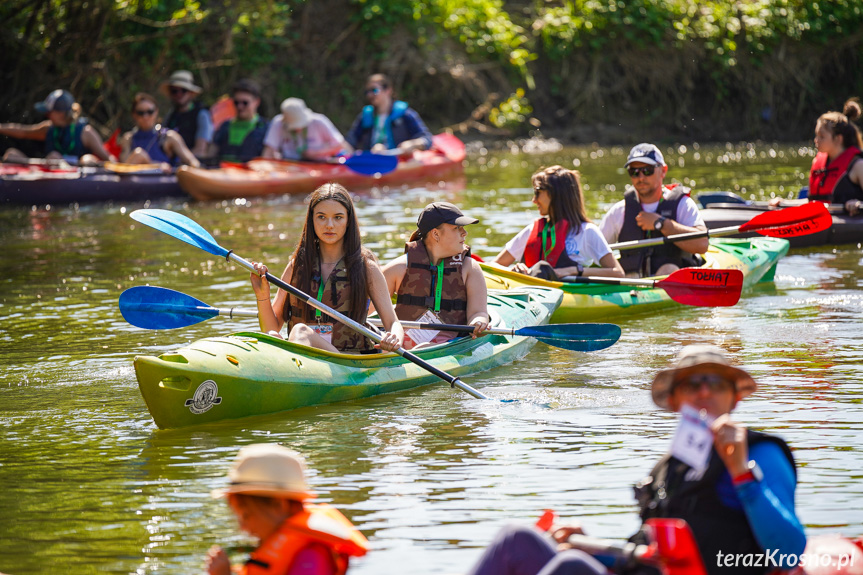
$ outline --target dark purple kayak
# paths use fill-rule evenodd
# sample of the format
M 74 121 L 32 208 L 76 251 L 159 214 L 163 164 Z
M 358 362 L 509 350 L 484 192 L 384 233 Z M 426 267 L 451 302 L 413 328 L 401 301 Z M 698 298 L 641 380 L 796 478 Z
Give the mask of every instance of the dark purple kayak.
M 0 170 L 0 205 L 41 205 L 50 204 L 57 205 L 109 201 L 143 201 L 170 196 L 181 196 L 185 195 L 179 186 L 176 175 L 153 171 L 133 173 L 117 173 L 101 168 L 84 168 L 78 169 L 50 171 Z M 8 167 L 8 164 L 0 164 L 0 168 Z
M 738 226 L 744 224 L 759 214 L 771 210 L 764 202 L 745 201 L 728 192 L 700 194 L 696 199 L 705 207 L 700 212 L 708 229 Z M 788 238 L 792 248 L 863 243 L 863 216 L 850 217 L 839 205 L 830 205 L 829 210 L 833 220 L 832 226 L 826 230 L 813 234 Z M 755 232 L 732 237 L 747 237 L 758 236 Z

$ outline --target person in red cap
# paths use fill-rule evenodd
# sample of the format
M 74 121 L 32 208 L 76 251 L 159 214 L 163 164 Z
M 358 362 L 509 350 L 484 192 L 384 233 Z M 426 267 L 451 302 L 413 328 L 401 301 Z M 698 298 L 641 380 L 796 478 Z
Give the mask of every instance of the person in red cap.
M 350 557 L 364 556 L 368 550 L 368 541 L 341 512 L 329 505 L 310 505 L 306 502 L 316 496 L 308 487 L 305 476 L 305 462 L 299 454 L 276 444 L 251 444 L 240 449 L 228 475 L 229 485 L 212 493 L 215 498 L 225 497 L 237 518 L 241 529 L 259 540 L 259 545 L 238 572 L 244 575 L 341 575 L 347 572 Z M 206 560 L 206 569 L 210 575 L 230 575 L 232 571 L 228 555 L 218 546 L 212 546 Z
M 691 528 L 708 575 L 763 575 L 776 568 L 792 568 L 806 548 L 806 537 L 795 511 L 796 466 L 788 445 L 779 437 L 751 430 L 732 419 L 731 414 L 737 403 L 754 392 L 758 385 L 747 372 L 731 365 L 722 349 L 707 345 L 691 345 L 682 349 L 674 365 L 656 374 L 651 387 L 653 401 L 661 408 L 681 413 L 681 422 L 670 450 L 635 488 L 641 519 L 660 518 L 683 518 Z M 607 569 L 585 553 L 572 549 L 568 542 L 571 535 L 584 533 L 578 525 L 551 528 L 556 546 L 543 534 L 533 528 L 511 527 L 501 532 L 488 548 L 470 575 L 488 575 L 504 573 L 511 575 L 599 575 L 607 573 Z M 754 559 L 741 564 L 739 557 L 763 557 L 756 565 Z M 632 538 L 642 544 L 640 533 Z M 768 555 L 772 557 L 771 563 L 763 558 Z M 652 571 L 634 571 L 639 574 Z
M 405 248 L 405 253 L 383 267 L 389 293 L 396 296 L 396 314 L 400 320 L 475 326 L 471 337 L 477 337 L 488 327 L 487 290 L 483 273 L 477 262 L 470 255 L 470 249 L 465 243 L 467 232 L 464 226 L 477 223 L 478 219 L 466 216 L 454 205 L 448 202 L 435 202 L 425 207 L 417 219 L 417 226 Z M 405 348 L 410 349 L 420 345 L 432 345 L 449 341 L 460 334 L 446 331 L 412 329 L 405 332 Z
M 47 117 L 45 121 L 30 125 L 12 123 L 0 124 L 0 134 L 21 139 L 41 140 L 45 142 L 45 158 L 51 160 L 63 160 L 71 164 L 94 164 L 100 161 L 117 160 L 104 149 L 102 139 L 96 130 L 80 117 L 81 108 L 69 91 L 58 89 L 51 92 L 45 100 L 34 105 L 37 112 Z M 20 161 L 27 160 L 29 156 L 14 148 L 9 148 L 3 156 L 3 161 Z

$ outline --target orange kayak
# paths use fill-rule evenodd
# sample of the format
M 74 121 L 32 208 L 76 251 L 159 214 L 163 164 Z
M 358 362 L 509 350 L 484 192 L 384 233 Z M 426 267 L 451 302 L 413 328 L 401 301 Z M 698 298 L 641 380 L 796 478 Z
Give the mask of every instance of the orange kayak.
M 411 158 L 400 160 L 395 170 L 388 173 L 371 176 L 360 174 L 341 164 L 255 159 L 246 164 L 210 170 L 185 166 L 178 169 L 177 178 L 182 189 L 197 200 L 216 200 L 239 197 L 251 197 L 278 194 L 308 194 L 321 185 L 330 182 L 339 183 L 352 190 L 414 182 L 434 182 L 459 176 L 463 173 L 462 161 L 445 155 L 435 150 L 414 152 Z

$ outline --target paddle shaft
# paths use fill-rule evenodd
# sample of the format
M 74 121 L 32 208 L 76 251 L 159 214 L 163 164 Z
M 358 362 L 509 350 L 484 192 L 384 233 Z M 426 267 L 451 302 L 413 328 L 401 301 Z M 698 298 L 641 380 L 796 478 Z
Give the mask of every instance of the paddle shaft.
M 471 333 L 475 330 L 473 326 L 457 324 L 426 323 L 422 322 L 399 320 L 403 327 L 414 329 L 428 330 L 451 331 L 461 333 Z M 486 334 L 497 335 L 518 336 L 518 329 L 487 328 L 481 333 Z M 374 325 L 381 325 L 381 321 L 377 319 L 371 319 L 368 321 Z
M 271 283 L 291 294 L 301 301 L 323 312 L 348 326 L 377 343 L 381 342 L 381 336 L 373 331 L 323 303 L 267 272 L 264 277 Z M 478 399 L 490 399 L 489 397 L 461 382 L 459 378 L 453 376 L 437 368 L 410 352 L 400 347 L 394 352 L 402 357 L 423 368 L 447 382 L 453 387 L 456 387 Z M 253 264 L 230 251 L 225 258 L 240 265 L 253 273 L 257 273 Z
M 580 276 L 567 276 L 559 280 L 565 283 L 588 284 L 618 285 L 653 288 L 657 286 L 659 280 L 631 278 L 612 278 L 602 277 Z

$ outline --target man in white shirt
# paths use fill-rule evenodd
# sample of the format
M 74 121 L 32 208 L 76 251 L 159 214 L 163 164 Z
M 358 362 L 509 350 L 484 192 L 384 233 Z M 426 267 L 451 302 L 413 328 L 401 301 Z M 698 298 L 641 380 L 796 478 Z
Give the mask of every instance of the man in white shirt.
M 678 184 L 664 186 L 663 181 L 668 169 L 661 152 L 654 144 L 642 143 L 631 149 L 625 166 L 632 181 L 632 188 L 625 193 L 624 199 L 613 206 L 602 220 L 599 228 L 609 243 L 639 240 L 652 237 L 669 236 L 707 230 L 694 201 L 688 195 L 689 190 Z M 703 261 L 698 255 L 706 252 L 709 246 L 708 238 L 704 237 L 653 247 L 621 250 L 620 262 L 628 276 L 644 276 L 667 275 L 681 268 L 701 265 Z
M 308 108 L 303 100 L 296 98 L 288 98 L 281 103 L 281 114 L 274 117 L 270 124 L 264 142 L 263 157 L 281 159 L 324 161 L 341 153 L 348 153 L 353 150 L 338 130 L 326 116 L 312 111 Z

